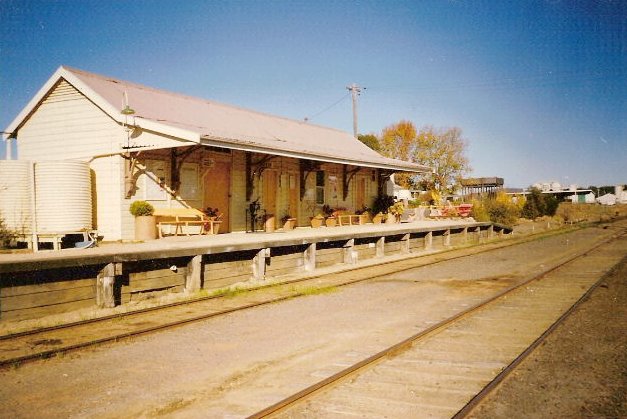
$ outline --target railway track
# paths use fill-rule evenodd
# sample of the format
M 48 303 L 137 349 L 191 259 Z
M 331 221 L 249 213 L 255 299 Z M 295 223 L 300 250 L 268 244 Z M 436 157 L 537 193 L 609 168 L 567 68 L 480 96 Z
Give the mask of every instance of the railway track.
M 549 268 L 544 272 L 508 289 L 457 314 L 346 368 L 248 417 L 251 418 L 274 417 L 287 417 L 291 418 L 352 416 L 367 417 L 464 417 L 554 329 L 598 286 L 611 267 L 623 261 L 627 252 L 627 239 L 623 228 L 612 237 Z
M 168 305 L 141 310 L 18 333 L 0 336 L 0 367 L 51 357 L 57 354 L 172 328 L 237 311 L 274 303 L 303 295 L 308 287 L 339 287 L 379 278 L 389 274 L 501 249 L 530 241 L 530 237 L 506 242 L 492 243 L 471 248 L 460 249 L 424 256 L 417 255 L 406 259 L 370 266 L 355 268 L 331 275 L 313 276 L 281 284 L 275 284 L 241 293 L 236 298 L 218 297 L 208 297 L 174 303 Z

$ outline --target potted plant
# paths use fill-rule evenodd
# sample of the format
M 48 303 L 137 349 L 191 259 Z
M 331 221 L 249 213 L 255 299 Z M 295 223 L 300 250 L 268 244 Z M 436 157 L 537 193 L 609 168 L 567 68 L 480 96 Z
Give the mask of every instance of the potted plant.
M 320 213 L 310 218 L 311 222 L 311 227 L 313 228 L 317 228 L 321 227 L 321 226 L 324 221 L 324 216 Z
M 212 222 L 212 223 L 205 223 L 204 227 L 205 231 L 211 231 L 211 224 L 213 225 L 212 234 L 219 234 L 220 226 L 222 221 L 223 213 L 220 212 L 218 208 L 208 207 L 203 211 Z
M 399 202 L 394 203 L 393 205 L 389 207 L 388 212 L 389 216 L 386 220 L 386 224 L 387 223 L 391 224 L 400 222 L 401 216 L 404 213 L 405 209 L 403 203 L 399 201 Z
M 336 222 L 335 209 L 334 209 L 327 204 L 323 205 L 322 210 L 326 219 L 325 223 L 327 227 L 332 227 L 336 226 Z
M 283 216 L 281 220 L 283 224 L 283 230 L 286 231 L 290 231 L 294 229 L 296 224 L 296 218 L 293 218 L 288 212 L 287 214 Z
M 130 212 L 135 218 L 135 240 L 152 240 L 157 238 L 156 218 L 154 215 L 154 208 L 148 201 L 134 201 L 130 207 Z

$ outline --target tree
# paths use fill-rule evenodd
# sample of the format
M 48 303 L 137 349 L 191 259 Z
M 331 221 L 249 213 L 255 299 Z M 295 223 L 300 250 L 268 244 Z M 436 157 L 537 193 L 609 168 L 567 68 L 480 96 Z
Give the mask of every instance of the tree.
M 380 151 L 381 148 L 379 142 L 378 138 L 373 134 L 359 134 L 357 139 L 366 145 L 370 148 L 376 151 Z
M 438 190 L 445 193 L 449 193 L 453 191 L 464 175 L 470 171 L 469 160 L 465 157 L 466 143 L 459 128 L 438 129 L 431 127 L 424 127 L 418 133 L 413 123 L 406 121 L 400 121 L 399 123 L 388 126 L 382 132 L 380 140 L 381 148 L 381 153 L 387 156 L 428 166 L 433 169 L 433 173 L 422 174 L 417 177 L 409 174 L 403 174 L 394 176 L 398 184 L 405 187 L 419 185 L 428 190 Z

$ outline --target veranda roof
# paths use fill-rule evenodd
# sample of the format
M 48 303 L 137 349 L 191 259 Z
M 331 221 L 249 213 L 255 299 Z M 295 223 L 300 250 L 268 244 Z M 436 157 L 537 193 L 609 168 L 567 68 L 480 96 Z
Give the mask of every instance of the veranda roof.
M 395 171 L 431 172 L 429 167 L 382 156 L 356 139 L 350 134 L 339 130 L 244 109 L 199 98 L 187 96 L 62 66 L 56 72 L 6 130 L 13 137 L 39 103 L 60 79 L 64 79 L 98 106 L 112 118 L 120 123 L 127 122 L 132 125 L 195 143 L 248 151 L 321 161 L 387 169 Z M 129 106 L 136 112 L 130 118 L 120 114 L 125 105 L 125 95 Z

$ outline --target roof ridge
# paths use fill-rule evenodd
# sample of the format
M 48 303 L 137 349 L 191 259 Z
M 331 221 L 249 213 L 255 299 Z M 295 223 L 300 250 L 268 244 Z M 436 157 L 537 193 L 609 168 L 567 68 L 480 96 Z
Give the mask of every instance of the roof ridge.
M 161 89 L 138 83 L 84 70 L 68 66 L 62 65 L 61 68 L 78 76 L 83 75 L 89 77 L 94 77 L 120 84 L 131 86 L 136 88 L 161 94 L 165 94 L 181 98 L 188 99 L 216 106 L 219 106 L 238 110 L 267 117 L 284 120 L 292 123 L 324 129 L 350 135 L 348 132 L 340 129 L 317 124 L 286 117 L 239 106 L 187 94 Z

